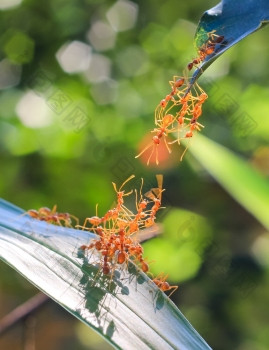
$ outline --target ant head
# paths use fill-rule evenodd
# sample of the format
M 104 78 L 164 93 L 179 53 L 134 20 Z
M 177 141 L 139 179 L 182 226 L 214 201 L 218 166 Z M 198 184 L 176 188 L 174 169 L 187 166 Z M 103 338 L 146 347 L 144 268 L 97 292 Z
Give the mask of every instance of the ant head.
M 157 145 L 160 144 L 160 140 L 158 136 L 155 135 L 155 137 L 154 135 L 152 139 L 154 143 L 155 144 Z
M 167 101 L 164 99 L 163 98 L 160 102 L 160 106 L 163 108 L 165 108 L 167 104 Z
M 193 62 L 190 62 L 187 66 L 187 67 L 189 71 L 192 70 L 193 66 Z

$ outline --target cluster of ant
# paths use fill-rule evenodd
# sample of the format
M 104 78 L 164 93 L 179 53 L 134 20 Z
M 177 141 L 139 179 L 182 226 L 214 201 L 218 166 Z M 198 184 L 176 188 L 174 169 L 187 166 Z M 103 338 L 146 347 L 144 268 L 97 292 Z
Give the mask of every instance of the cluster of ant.
M 97 235 L 97 239 L 92 239 L 89 245 L 81 245 L 80 250 L 91 252 L 97 256 L 97 262 L 103 275 L 112 275 L 116 269 L 128 268 L 128 262 L 132 261 L 138 265 L 144 273 L 151 275 L 149 271 L 149 264 L 143 256 L 144 251 L 139 239 L 139 233 L 155 225 L 156 215 L 161 206 L 163 176 L 157 174 L 158 188 L 153 188 L 142 196 L 143 179 L 141 185 L 139 199 L 137 190 L 132 190 L 126 193 L 122 189 L 126 183 L 136 176 L 132 175 L 117 189 L 116 184 L 112 183 L 115 191 L 117 195 L 117 199 L 115 207 L 107 211 L 103 217 L 95 216 L 86 218 L 83 225 L 79 225 L 76 217 L 68 213 L 60 213 L 56 211 L 56 206 L 51 210 L 45 207 L 35 210 L 30 209 L 27 213 L 33 218 L 60 226 L 72 227 L 72 219 L 77 223 L 75 227 L 93 232 Z M 163 291 L 171 291 L 170 296 L 179 286 L 171 286 L 166 280 L 168 276 L 161 273 L 161 274 L 151 280 Z M 124 197 L 131 195 L 135 191 L 135 195 L 136 213 L 133 212 L 124 205 Z
M 138 238 L 138 233 L 142 230 L 151 227 L 155 224 L 156 214 L 161 207 L 162 187 L 163 178 L 162 175 L 157 175 L 158 187 L 153 189 L 142 195 L 143 180 L 142 180 L 139 197 L 136 189 L 135 191 L 136 203 L 136 211 L 134 212 L 127 208 L 124 204 L 124 197 L 131 195 L 133 190 L 126 193 L 122 189 L 124 185 L 134 177 L 133 174 L 124 182 L 118 190 L 114 182 L 113 186 L 117 195 L 117 199 L 115 207 L 107 211 L 103 217 L 95 216 L 86 219 L 84 223 L 80 228 L 95 232 L 99 237 L 92 240 L 89 245 L 83 245 L 80 249 L 90 251 L 98 255 L 98 261 L 101 270 L 104 275 L 113 274 L 116 269 L 128 268 L 128 262 L 132 261 L 138 265 L 144 273 L 151 274 L 149 271 L 149 263 L 143 256 L 144 252 Z M 166 280 L 168 276 L 160 273 L 157 277 L 153 278 L 153 282 L 163 291 L 171 291 L 170 295 L 179 287 L 171 286 Z M 86 226 L 89 222 L 90 227 Z
M 191 139 L 194 135 L 195 132 L 200 131 L 204 126 L 198 121 L 200 116 L 202 115 L 202 107 L 208 96 L 196 82 L 193 84 L 189 82 L 188 77 L 175 76 L 169 83 L 171 87 L 171 92 L 163 99 L 160 102 L 155 110 L 155 123 L 156 127 L 150 132 L 154 134 L 151 142 L 135 157 L 139 157 L 145 152 L 150 149 L 151 149 L 147 162 L 148 166 L 154 152 L 156 165 L 159 165 L 158 148 L 162 139 L 169 154 L 172 152 L 170 145 L 177 142 L 179 146 L 182 139 Z M 207 57 L 215 52 L 216 46 L 222 43 L 225 37 L 217 35 L 214 30 L 213 32 L 208 33 L 208 40 L 198 49 L 198 56 L 187 65 L 187 71 L 191 71 L 193 67 L 198 67 Z M 177 134 L 177 139 L 168 143 L 167 138 L 170 133 Z M 180 160 L 182 160 L 187 149 L 187 147 L 181 156 Z

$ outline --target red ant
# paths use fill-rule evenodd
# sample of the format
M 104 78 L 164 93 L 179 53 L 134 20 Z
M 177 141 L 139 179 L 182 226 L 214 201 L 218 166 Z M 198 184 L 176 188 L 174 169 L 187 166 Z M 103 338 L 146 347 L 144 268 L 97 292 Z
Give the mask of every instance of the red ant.
M 179 89 L 185 82 L 185 78 L 182 77 L 174 76 L 173 81 L 171 81 L 169 82 L 172 88 L 172 90 L 170 94 L 166 95 L 166 97 L 160 101 L 160 106 L 163 108 L 165 108 L 167 104 L 173 97 L 176 93 L 178 88 Z
M 175 119 L 173 115 L 171 114 L 167 114 L 160 123 L 156 124 L 160 127 L 159 128 L 155 128 L 152 132 L 157 134 L 152 138 L 152 142 L 143 149 L 135 158 L 137 158 L 141 156 L 144 152 L 150 148 L 152 148 L 152 151 L 148 159 L 147 164 L 148 166 L 150 161 L 150 160 L 155 150 L 156 156 L 155 160 L 157 165 L 159 164 L 158 155 L 158 146 L 160 143 L 163 136 L 164 136 L 164 142 L 167 149 L 169 153 L 171 153 L 171 149 L 170 149 L 166 140 L 167 134 L 168 133 L 172 132 L 174 130 L 168 130 L 169 126 L 173 125 L 174 119 Z
M 174 285 L 175 286 L 171 286 L 166 280 L 168 277 L 168 275 L 165 275 L 162 273 L 160 274 L 152 280 L 159 288 L 161 291 L 165 292 L 171 290 L 170 294 L 167 296 L 170 297 L 178 288 L 178 286 Z
M 183 86 L 185 82 L 185 78 L 183 77 L 174 76 L 173 81 L 171 81 L 169 82 L 172 88 L 172 92 L 169 94 L 172 95 L 176 94 L 177 90 L 178 89 Z
M 128 259 L 128 255 L 125 251 L 125 243 L 126 245 L 125 238 L 125 234 L 124 230 L 120 230 L 119 232 L 119 236 L 120 250 L 117 256 L 117 263 L 122 264 Z
M 142 246 L 138 243 L 131 245 L 128 250 L 131 258 L 132 257 L 133 257 L 135 261 L 139 262 L 142 266 L 143 264 L 143 269 L 146 270 L 146 264 L 143 258 L 143 251 L 144 253 Z M 146 272 L 145 270 L 144 272 Z
M 153 188 L 149 191 L 145 193 L 145 196 L 153 201 L 154 204 L 153 205 L 151 209 L 150 216 L 146 221 L 145 225 L 148 227 L 152 226 L 155 222 L 155 217 L 157 212 L 160 208 L 161 206 L 162 194 L 164 190 L 163 187 L 163 176 L 164 175 L 158 174 L 156 176 L 158 186 L 157 188 Z
M 62 221 L 66 227 L 72 227 L 72 219 L 76 221 L 78 225 L 79 221 L 77 217 L 68 213 L 59 213 L 55 210 L 57 210 L 57 205 L 54 205 L 52 209 L 50 209 L 46 207 L 41 207 L 41 208 L 37 210 L 31 209 L 26 212 L 33 218 L 37 219 L 41 221 L 45 221 L 49 223 L 52 223 L 57 225 L 62 226 Z
M 162 121 L 165 116 L 174 105 L 175 104 L 175 100 L 173 99 L 174 104 L 168 108 L 165 115 L 164 114 L 165 109 L 167 105 L 168 101 L 172 100 L 172 95 L 171 97 L 169 93 L 169 95 L 167 95 L 165 99 L 161 100 L 160 104 L 156 107 L 155 112 L 155 124 L 157 125 Z
M 168 113 L 173 106 L 177 104 L 177 102 L 174 97 L 174 95 L 181 93 L 182 93 L 186 90 L 186 86 L 183 90 L 177 90 L 182 87 L 186 81 L 186 78 L 177 76 L 174 76 L 173 81 L 169 82 L 171 86 L 172 90 L 165 98 L 161 100 L 159 104 L 155 110 L 155 122 L 156 126 L 163 118 L 163 115 L 168 103 L 171 101 L 174 103 L 166 110 L 166 114 Z
M 90 250 L 95 249 L 101 256 L 100 261 L 101 259 L 101 265 L 103 274 L 106 275 L 110 273 L 111 269 L 112 258 L 115 252 L 115 246 L 112 244 L 115 239 L 115 235 L 112 234 L 107 230 L 100 226 L 97 230 L 99 237 L 100 238 L 92 240 L 89 245 L 83 245 L 79 248 L 85 251 L 86 250 Z
M 190 129 L 191 130 L 187 131 L 183 137 L 179 137 L 179 134 L 177 139 L 169 143 L 170 144 L 176 143 L 177 141 L 180 146 L 180 141 L 183 139 L 190 139 L 193 137 L 194 133 L 194 131 L 201 131 L 201 128 L 205 127 L 196 120 L 199 118 L 192 117 L 191 119 L 189 118 L 184 118 L 190 121 L 190 123 L 189 124 L 185 126 L 185 128 L 189 127 Z M 187 150 L 189 146 L 188 144 L 187 146 L 182 154 L 180 158 L 180 161 L 182 161 Z
M 89 222 L 92 226 L 96 226 L 96 227 L 100 225 L 102 222 L 102 218 L 101 218 L 97 216 L 97 212 L 98 204 L 96 206 L 96 215 L 85 219 L 84 224 L 81 226 L 77 225 L 76 227 L 78 228 L 82 228 L 84 231 L 84 229 L 89 230 L 90 230 L 90 229 L 86 227 L 87 223 Z
M 199 118 L 201 116 L 202 112 L 202 106 L 205 101 L 208 97 L 208 95 L 200 88 L 198 84 L 196 84 L 198 87 L 202 92 L 196 99 L 197 101 L 193 106 L 191 113 L 195 119 Z
M 201 124 L 197 122 L 197 118 L 195 118 L 193 117 L 190 121 L 190 130 L 186 132 L 185 136 L 180 139 L 191 139 L 193 136 L 193 132 L 197 130 L 200 131 L 201 131 L 201 128 L 205 127 Z M 180 161 L 182 161 L 186 152 L 187 152 L 189 146 L 189 142 L 185 149 L 180 158 Z
M 182 126 L 184 124 L 185 116 L 191 112 L 189 104 L 190 103 L 188 102 L 193 103 L 193 97 L 191 93 L 189 91 L 186 95 L 180 98 L 180 103 L 182 106 L 180 110 L 177 114 L 177 120 L 179 124 L 180 125 Z
M 117 204 L 115 208 L 108 210 L 106 214 L 102 217 L 98 217 L 97 214 L 97 205 L 96 208 L 96 216 L 90 217 L 85 219 L 83 226 L 76 226 L 80 228 L 89 230 L 93 228 L 87 228 L 86 226 L 88 222 L 93 226 L 98 226 L 110 220 L 114 221 L 115 222 L 119 217 L 120 211 L 122 210 L 126 212 L 129 210 L 123 205 L 124 201 L 122 197 L 130 195 L 133 191 L 132 190 L 126 194 L 123 190 L 122 192 L 121 190 L 127 182 L 134 178 L 135 176 L 136 175 L 131 175 L 128 179 L 124 181 L 118 191 L 116 185 L 113 181 L 112 184 L 117 195 Z
M 124 202 L 123 197 L 129 195 L 134 191 L 132 190 L 127 193 L 126 193 L 123 191 L 121 191 L 125 184 L 135 177 L 135 175 L 131 175 L 128 179 L 124 181 L 118 191 L 116 185 L 113 181 L 112 184 L 113 186 L 115 191 L 117 194 L 117 205 L 115 209 L 117 212 L 118 214 L 120 210 L 121 209 L 123 208 L 123 204 Z
M 143 179 L 141 179 L 140 194 L 140 199 L 138 202 L 138 195 L 137 190 L 135 190 L 136 200 L 136 208 L 137 212 L 134 216 L 134 217 L 129 223 L 129 234 L 132 234 L 138 231 L 141 226 L 142 225 L 143 225 L 144 220 L 147 216 L 147 212 L 144 210 L 147 208 L 148 202 L 147 200 L 143 198 L 142 193 L 143 183 Z

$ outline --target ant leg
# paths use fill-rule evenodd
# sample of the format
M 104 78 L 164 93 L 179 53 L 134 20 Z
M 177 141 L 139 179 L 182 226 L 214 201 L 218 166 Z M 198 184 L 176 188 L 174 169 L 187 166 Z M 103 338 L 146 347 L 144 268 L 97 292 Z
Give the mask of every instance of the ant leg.
M 157 146 L 153 144 L 152 147 L 152 151 L 148 159 L 147 164 L 148 166 L 150 161 L 150 160 L 154 152 L 154 149 L 156 152 L 156 148 Z M 156 163 L 158 166 L 157 160 Z
M 147 146 L 136 156 L 135 157 L 135 158 L 139 158 L 143 153 L 151 147 L 155 147 L 154 146 L 152 143 L 152 142 Z
M 121 190 L 127 182 L 128 182 L 136 176 L 133 174 L 130 176 L 128 177 L 130 178 L 128 178 L 124 181 L 119 189 L 120 192 Z M 133 193 L 131 192 L 133 191 L 129 192 L 129 193 Z
M 172 290 L 168 296 L 169 298 L 178 288 L 178 286 L 170 286 L 170 290 Z
M 158 149 L 156 144 L 155 149 L 156 154 L 155 157 L 156 165 L 159 165 L 158 154 Z
M 90 222 L 90 218 L 86 218 L 83 225 L 77 225 L 74 227 L 78 228 L 82 228 L 82 230 L 87 229 L 85 230 L 90 230 L 90 228 L 86 227 L 87 222 Z
M 169 147 L 166 139 L 167 138 L 164 138 L 164 142 L 167 149 L 170 154 L 172 151 Z
M 182 161 L 189 147 L 190 141 L 189 139 L 188 144 L 182 154 L 180 158 L 180 161 Z
M 70 214 L 70 217 L 76 222 L 76 226 L 80 225 L 79 224 L 79 219 L 75 216 Z
M 57 211 L 57 205 L 55 204 L 52 209 L 51 211 L 51 215 L 54 215 Z

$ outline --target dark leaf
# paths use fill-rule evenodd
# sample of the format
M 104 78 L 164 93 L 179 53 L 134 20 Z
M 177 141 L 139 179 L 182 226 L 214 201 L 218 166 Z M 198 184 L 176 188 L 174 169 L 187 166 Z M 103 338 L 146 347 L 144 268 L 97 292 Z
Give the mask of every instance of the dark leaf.
M 195 41 L 197 49 L 198 49 L 205 45 L 209 38 L 209 33 L 223 37 L 223 39 L 220 43 L 216 45 L 213 53 L 207 56 L 199 68 L 193 73 L 192 82 L 193 82 L 209 67 L 214 60 L 232 46 L 250 34 L 267 24 L 269 20 L 269 0 L 222 0 L 218 5 L 209 10 L 204 13 L 199 22 L 195 36 Z

